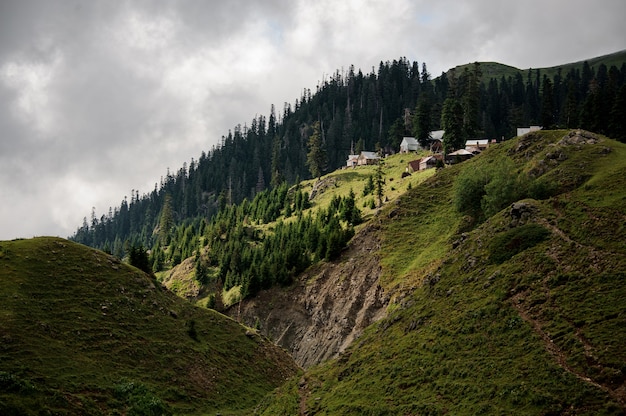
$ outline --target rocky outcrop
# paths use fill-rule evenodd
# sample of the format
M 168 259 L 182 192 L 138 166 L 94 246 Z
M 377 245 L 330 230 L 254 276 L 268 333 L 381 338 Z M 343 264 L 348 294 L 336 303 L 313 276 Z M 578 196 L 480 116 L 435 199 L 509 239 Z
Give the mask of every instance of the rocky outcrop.
M 248 325 L 259 328 L 260 332 L 290 352 L 297 363 L 305 368 L 335 357 L 349 346 L 351 342 L 359 336 L 365 328 L 385 315 L 388 297 L 383 291 L 379 284 L 381 269 L 377 252 L 380 244 L 375 230 L 370 225 L 356 235 L 349 246 L 336 262 L 324 263 L 305 272 L 294 285 L 288 288 L 275 288 L 261 292 L 256 296 L 230 308 L 226 313 Z

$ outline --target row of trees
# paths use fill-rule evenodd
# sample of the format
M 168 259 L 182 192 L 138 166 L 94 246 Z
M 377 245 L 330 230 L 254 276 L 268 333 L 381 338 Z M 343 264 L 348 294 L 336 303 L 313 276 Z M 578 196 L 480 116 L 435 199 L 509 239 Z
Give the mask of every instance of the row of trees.
M 87 217 L 71 239 L 97 248 L 106 249 L 120 256 L 125 254 L 124 243 L 128 241 L 134 246 L 154 247 L 157 243 L 164 246 L 173 232 L 174 224 L 199 227 L 202 219 L 208 221 L 224 208 L 253 198 L 265 189 L 275 189 L 284 183 L 292 184 L 303 178 L 320 175 L 344 165 L 350 151 L 383 149 L 389 151 L 397 150 L 404 135 L 413 135 L 425 143 L 430 131 L 445 128 L 448 150 L 459 147 L 466 138 L 475 137 L 506 138 L 514 136 L 516 127 L 537 124 L 547 127 L 583 128 L 626 141 L 626 98 L 626 63 L 619 67 L 600 64 L 593 68 L 587 63 L 571 66 L 565 71 L 530 70 L 496 78 L 486 78 L 479 64 L 443 74 L 432 81 L 426 65 L 402 59 L 382 63 L 368 74 L 350 67 L 347 71 L 338 71 L 317 87 L 315 94 L 306 89 L 293 105 L 286 103 L 280 113 L 272 106 L 269 116 L 257 116 L 247 125 L 238 125 L 209 150 L 171 174 L 169 170 L 151 192 L 141 194 L 138 190 L 132 190 L 130 199 L 124 198 L 119 206 L 98 217 L 94 208 L 89 222 Z M 311 155 L 311 139 L 320 153 Z

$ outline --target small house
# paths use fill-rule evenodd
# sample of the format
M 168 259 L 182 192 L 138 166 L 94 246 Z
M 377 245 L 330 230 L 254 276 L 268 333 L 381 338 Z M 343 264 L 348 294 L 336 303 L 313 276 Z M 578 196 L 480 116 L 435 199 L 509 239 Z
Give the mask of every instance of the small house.
M 431 138 L 430 145 L 430 151 L 434 153 L 441 153 L 443 150 L 443 136 L 445 132 L 444 130 L 437 130 L 435 131 L 431 131 L 429 134 L 430 140 Z
M 431 155 L 433 156 L 428 156 L 421 159 L 419 168 L 420 170 L 424 170 L 437 167 L 438 162 L 443 160 L 443 156 L 441 155 Z
M 358 159 L 359 155 L 349 155 L 347 161 L 346 166 L 349 167 L 354 167 L 358 165 Z
M 453 164 L 461 162 L 466 160 L 474 156 L 475 155 L 471 152 L 470 152 L 465 149 L 460 149 L 456 151 L 451 153 L 449 153 L 446 157 L 446 163 Z
M 377 164 L 380 158 L 378 154 L 376 152 L 366 151 L 362 151 L 358 157 L 357 161 L 357 165 L 361 166 L 366 165 L 373 165 Z
M 543 128 L 540 126 L 529 126 L 531 127 L 527 127 L 517 128 L 517 136 L 521 136 L 528 133 L 540 130 Z
M 489 147 L 491 143 L 488 139 L 471 139 L 466 141 L 465 146 L 465 150 L 466 150 L 475 154 L 481 152 Z
M 416 172 L 420 170 L 420 163 L 421 159 L 417 159 L 409 162 L 408 163 L 406 171 L 410 173 L 412 173 Z
M 405 153 L 414 152 L 419 150 L 419 145 L 417 140 L 413 137 L 404 137 L 400 145 L 400 153 Z

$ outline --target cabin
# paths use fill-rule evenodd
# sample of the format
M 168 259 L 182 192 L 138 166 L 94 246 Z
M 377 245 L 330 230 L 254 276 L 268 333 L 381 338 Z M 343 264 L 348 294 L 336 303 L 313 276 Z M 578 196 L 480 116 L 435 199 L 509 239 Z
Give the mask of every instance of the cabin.
M 439 153 L 443 152 L 443 136 L 445 132 L 445 130 L 437 130 L 435 131 L 431 131 L 429 134 L 431 140 L 430 151 L 434 153 Z
M 349 155 L 347 160 L 346 165 L 348 167 L 356 167 L 358 164 L 358 159 L 359 155 Z
M 369 165 L 373 165 L 377 164 L 380 158 L 380 157 L 376 152 L 366 151 L 362 151 L 358 157 L 357 161 L 357 165 L 360 166 Z
M 451 164 L 459 163 L 464 161 L 474 156 L 475 155 L 471 152 L 470 152 L 465 149 L 460 149 L 447 155 L 446 156 L 446 163 Z
M 495 141 L 491 141 L 488 139 L 471 139 L 466 141 L 465 146 L 465 150 L 466 150 L 475 154 L 479 153 L 488 148 Z
M 418 141 L 413 137 L 404 137 L 400 145 L 400 153 L 405 153 L 414 152 L 418 151 L 420 147 Z
M 517 136 L 521 136 L 528 133 L 540 130 L 544 127 L 538 126 L 531 126 L 529 127 L 518 127 L 517 130 Z
M 406 170 L 407 172 L 412 173 L 416 172 L 420 170 L 420 163 L 421 159 L 417 159 L 409 162 L 408 163 Z
M 420 161 L 419 168 L 420 170 L 424 170 L 432 168 L 436 168 L 439 161 L 443 161 L 443 156 L 441 155 L 431 155 L 433 156 L 428 156 L 421 159 Z

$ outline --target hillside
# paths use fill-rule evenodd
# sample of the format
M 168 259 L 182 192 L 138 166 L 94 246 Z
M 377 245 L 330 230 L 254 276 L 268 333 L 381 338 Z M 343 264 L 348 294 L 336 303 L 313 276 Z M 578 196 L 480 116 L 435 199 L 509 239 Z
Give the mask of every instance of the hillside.
M 262 402 L 258 414 L 379 414 L 537 414 L 624 414 L 626 407 L 626 313 L 622 300 L 626 295 L 626 145 L 589 132 L 561 130 L 531 134 L 494 146 L 470 161 L 444 169 L 407 192 L 376 215 L 361 232 L 376 232 L 380 244 L 369 247 L 381 270 L 377 282 L 385 305 L 369 326 L 348 348 L 339 350 L 336 358 L 309 368 L 302 377 L 294 378 Z M 361 275 L 344 272 L 355 262 L 357 249 L 349 249 L 338 259 L 305 276 L 300 284 L 312 288 L 323 276 L 336 291 L 337 302 L 353 303 L 348 286 L 355 286 Z M 317 324 L 344 340 L 353 335 L 339 330 L 343 321 L 352 324 L 360 309 L 349 310 L 347 316 L 336 315 L 325 294 L 308 298 L 308 305 L 321 310 L 310 315 L 329 318 Z M 252 299 L 240 307 L 262 323 L 267 317 L 258 315 Z M 276 326 L 289 306 L 283 303 L 272 318 Z M 268 299 L 278 299 L 271 291 L 258 294 Z M 344 273 L 327 275 L 342 265 Z
M 614 66 L 619 69 L 626 61 L 626 50 L 622 50 L 614 53 L 596 57 L 583 61 L 565 64 L 552 67 L 519 69 L 511 66 L 495 62 L 480 62 L 481 71 L 482 73 L 481 82 L 488 86 L 490 79 L 498 81 L 502 78 L 514 78 L 518 75 L 526 76 L 529 71 L 534 71 L 539 70 L 542 75 L 545 75 L 552 80 L 558 74 L 564 76 L 571 71 L 581 71 L 586 62 L 592 71 L 597 72 L 600 66 L 603 65 L 607 68 Z M 471 70 L 473 64 L 457 65 L 454 69 L 458 75 L 466 70 Z
M 428 132 L 445 128 L 442 118 L 444 103 L 460 105 L 463 123 L 461 137 L 508 139 L 516 135 L 516 128 L 539 125 L 549 128 L 583 128 L 626 142 L 626 54 L 621 52 L 603 57 L 591 58 L 585 62 L 523 71 L 498 63 L 471 64 L 457 68 L 455 77 L 448 72 L 432 80 L 425 63 L 410 62 L 405 58 L 381 62 L 376 72 L 365 73 L 353 67 L 346 71 L 338 71 L 314 93 L 305 89 L 294 105 L 286 104 L 282 110 L 271 107 L 269 117 L 259 116 L 226 132 L 219 143 L 176 170 L 169 171 L 152 190 L 132 190 L 130 198 L 124 198 L 118 207 L 109 208 L 108 214 L 96 214 L 95 209 L 70 239 L 106 251 L 121 258 L 125 257 L 125 243 L 140 244 L 154 253 L 155 271 L 165 271 L 193 254 L 200 246 L 187 244 L 181 227 L 213 219 L 224 207 L 252 200 L 264 190 L 275 189 L 284 183 L 290 186 L 311 177 L 307 164 L 308 142 L 318 122 L 326 156 L 326 174 L 344 166 L 350 152 L 382 150 L 385 154 L 397 152 L 404 136 L 415 136 L 426 142 Z M 159 253 L 172 239 L 181 250 Z M 207 138 L 207 142 L 215 142 L 215 138 Z M 108 212 L 97 206 L 99 212 Z
M 0 415 L 54 414 L 203 414 L 220 411 L 224 414 L 237 414 L 251 407 L 265 394 L 296 373 L 297 367 L 286 353 L 228 318 L 213 311 L 195 307 L 165 290 L 147 275 L 102 252 L 58 238 L 37 238 L 32 240 L 0 241 Z

